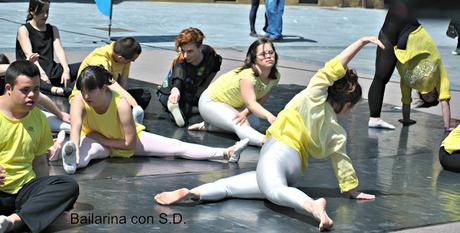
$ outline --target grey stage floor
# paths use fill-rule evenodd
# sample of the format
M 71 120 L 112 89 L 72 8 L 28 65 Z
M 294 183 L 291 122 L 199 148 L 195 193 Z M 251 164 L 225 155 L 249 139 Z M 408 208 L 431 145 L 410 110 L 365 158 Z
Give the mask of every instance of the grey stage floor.
M 239 164 L 230 164 L 220 161 L 193 161 L 174 158 L 150 158 L 108 159 L 92 162 L 88 168 L 79 170 L 74 176 L 80 186 L 80 195 L 74 208 L 56 221 L 46 232 L 255 232 L 317 232 L 317 223 L 310 217 L 288 208 L 280 207 L 267 201 L 234 199 L 213 203 L 198 204 L 190 201 L 167 207 L 156 204 L 152 198 L 154 194 L 183 187 L 191 188 L 221 178 L 256 169 L 259 148 L 251 147 L 244 151 Z M 329 161 L 311 160 L 309 167 L 297 186 L 313 198 L 324 197 L 328 200 L 327 212 L 335 222 L 333 232 L 385 232 L 460 221 L 460 192 L 458 174 L 442 171 L 437 158 L 439 145 L 444 136 L 441 117 L 414 111 L 412 117 L 417 120 L 417 124 L 409 127 L 399 127 L 393 131 L 371 130 L 367 128 L 368 107 L 366 101 L 361 101 L 352 112 L 339 120 L 348 132 L 348 154 L 352 159 L 360 181 L 360 189 L 378 196 L 375 201 L 357 201 L 341 196 Z M 215 146 L 229 146 L 235 142 L 236 136 L 230 135 L 194 132 L 176 128 L 154 99 L 145 113 L 147 130 L 164 136 L 173 137 L 186 141 Z M 278 113 L 291 97 L 304 88 L 296 85 L 279 85 L 269 100 L 268 110 Z M 383 115 L 385 119 L 400 119 L 401 113 L 390 105 L 385 105 Z M 64 174 L 61 164 L 52 164 L 52 174 Z M 151 84 L 136 82 L 135 85 L 154 88 Z M 200 121 L 198 115 L 192 121 Z M 66 102 L 56 99 L 61 104 Z M 260 130 L 266 129 L 267 123 Z

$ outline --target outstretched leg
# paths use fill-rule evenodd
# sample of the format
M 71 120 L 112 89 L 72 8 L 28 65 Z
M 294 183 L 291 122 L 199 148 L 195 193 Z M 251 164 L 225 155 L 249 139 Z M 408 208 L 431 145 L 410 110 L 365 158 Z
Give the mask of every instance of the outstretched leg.
M 261 154 L 257 168 L 257 180 L 260 189 L 267 199 L 274 203 L 279 205 L 293 208 L 299 211 L 307 212 L 320 222 L 319 225 L 319 230 L 326 230 L 332 227 L 333 222 L 328 216 L 326 212 L 326 200 L 322 198 L 314 200 L 298 189 L 291 186 L 296 182 L 302 171 L 300 156 L 294 149 L 271 138 L 267 142 L 261 150 Z
M 218 201 L 227 198 L 256 198 L 260 199 L 264 198 L 263 194 L 261 193 L 257 184 L 256 175 L 255 170 L 238 175 L 226 178 L 220 179 L 212 183 L 208 183 L 192 189 L 190 190 L 184 188 L 169 192 L 164 192 L 156 195 L 154 198 L 159 204 L 168 205 L 176 203 L 187 198 L 189 198 L 201 201 Z

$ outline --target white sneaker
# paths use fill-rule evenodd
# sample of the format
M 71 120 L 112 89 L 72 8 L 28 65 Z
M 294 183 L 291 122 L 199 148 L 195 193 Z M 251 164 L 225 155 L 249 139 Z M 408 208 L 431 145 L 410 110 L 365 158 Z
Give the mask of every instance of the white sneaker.
M 460 48 L 457 48 L 451 52 L 453 55 L 460 55 Z
M 12 224 L 8 219 L 6 216 L 2 215 L 0 217 L 0 233 L 2 233 L 7 232 L 7 231 L 12 225 Z
M 369 120 L 368 125 L 369 128 L 374 128 L 387 129 L 394 130 L 395 128 L 396 127 L 386 122 L 381 119 L 377 120 L 379 121 L 373 121 Z
M 249 140 L 250 139 L 246 138 L 241 140 L 235 143 L 235 149 L 233 153 L 229 159 L 228 162 L 232 163 L 236 163 L 239 161 L 240 157 L 240 156 L 242 152 L 247 146 L 249 142 Z
M 167 107 L 169 111 L 172 115 L 174 119 L 177 126 L 179 127 L 183 127 L 185 124 L 185 122 L 179 107 L 178 103 L 174 104 L 169 101 L 167 103 Z
M 136 123 L 143 124 L 144 116 L 144 110 L 139 106 L 137 106 L 133 108 L 132 111 L 133 118 Z
M 75 173 L 77 168 L 76 159 L 76 148 L 75 144 L 71 141 L 69 139 L 64 145 L 62 149 L 62 153 L 61 154 L 62 158 L 63 166 L 64 169 L 67 174 L 73 174 Z

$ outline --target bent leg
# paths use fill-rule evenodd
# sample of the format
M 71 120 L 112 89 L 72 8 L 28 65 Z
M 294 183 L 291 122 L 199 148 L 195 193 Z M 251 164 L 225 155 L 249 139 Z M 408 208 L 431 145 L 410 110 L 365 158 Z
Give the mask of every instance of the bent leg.
M 79 194 L 79 189 L 78 185 L 74 179 L 68 176 L 52 176 L 50 177 L 42 177 L 33 179 L 20 190 L 16 199 L 16 207 L 18 210 L 17 214 L 19 215 L 25 225 L 29 228 L 31 232 L 40 232 L 48 226 L 66 210 L 70 210 L 77 199 Z
M 165 137 L 144 131 L 140 135 L 136 147 L 135 155 L 144 156 L 156 156 L 160 157 L 169 156 L 176 156 L 187 159 L 198 160 L 223 159 L 224 157 L 225 148 L 218 148 L 205 146 L 197 144 L 183 142 L 179 140 Z
M 59 119 L 53 114 L 49 112 L 45 111 L 42 110 L 42 111 L 45 115 L 50 126 L 52 132 L 58 132 L 62 130 L 66 131 L 66 133 L 70 133 L 70 131 L 71 127 L 69 123 L 65 122 L 64 122 Z
M 444 147 L 441 147 L 439 153 L 439 157 L 440 163 L 444 169 L 449 171 L 456 172 L 460 173 L 460 151 L 456 151 L 451 154 L 450 154 L 446 151 L 445 151 Z
M 248 138 L 250 140 L 249 144 L 258 146 L 262 146 L 265 136 L 253 128 L 248 124 L 241 125 L 237 125 L 233 120 L 238 111 L 231 106 L 227 104 L 211 100 L 206 91 L 205 91 L 200 98 L 199 105 L 199 110 L 202 117 L 205 121 L 211 125 L 223 130 L 233 132 L 237 134 L 240 139 Z

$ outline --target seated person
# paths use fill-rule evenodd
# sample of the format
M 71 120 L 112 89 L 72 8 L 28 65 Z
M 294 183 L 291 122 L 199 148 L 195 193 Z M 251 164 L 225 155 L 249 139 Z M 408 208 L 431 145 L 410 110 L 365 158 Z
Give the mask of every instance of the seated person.
M 224 159 L 230 162 L 238 162 L 241 151 L 246 147 L 248 141 L 244 140 L 229 148 L 217 148 L 182 142 L 176 139 L 169 138 L 144 131 L 145 127 L 133 121 L 130 106 L 124 97 L 109 88 L 111 78 L 110 73 L 101 66 L 88 66 L 81 73 L 77 80 L 76 87 L 80 91 L 71 102 L 71 123 L 72 127 L 70 137 L 71 141 L 65 143 L 62 150 L 63 164 L 65 171 L 69 174 L 75 173 L 76 169 L 88 166 L 89 162 L 94 159 L 101 159 L 111 156 L 115 157 L 148 156 L 178 156 L 182 158 L 196 160 L 211 160 Z
M 147 108 L 151 98 L 151 93 L 141 88 L 128 89 L 128 80 L 131 62 L 134 62 L 140 55 L 142 51 L 141 46 L 135 38 L 131 37 L 123 37 L 112 43 L 103 47 L 94 50 L 84 59 L 79 68 L 78 77 L 84 69 L 89 66 L 96 66 L 101 65 L 112 74 L 112 82 L 109 86 L 110 89 L 118 92 L 125 98 L 133 109 L 132 111 L 135 121 L 141 123 L 143 122 L 144 114 L 143 110 Z M 75 86 L 69 99 L 71 101 L 75 94 L 79 92 Z
M 222 60 L 221 56 L 217 54 L 213 48 L 207 45 L 202 44 L 205 35 L 197 28 L 186 28 L 176 38 L 176 49 L 181 51 L 172 62 L 172 66 L 166 78 L 157 93 L 159 101 L 168 112 L 170 112 L 175 121 L 176 125 L 180 127 L 184 126 L 188 121 L 194 107 L 198 107 L 198 101 L 201 95 L 211 82 L 220 68 Z
M 65 52 L 62 46 L 59 31 L 57 27 L 46 23 L 49 15 L 50 0 L 30 0 L 28 9 L 27 22 L 19 27 L 17 35 L 16 46 L 16 60 L 25 60 L 30 57 L 32 53 L 37 53 L 40 55 L 39 60 L 35 63 L 40 70 L 41 77 L 40 89 L 54 95 L 64 96 L 68 97 L 71 93 L 70 82 L 76 80 L 79 63 L 72 64 L 68 64 Z M 55 63 L 54 58 L 55 54 L 60 63 Z
M 39 97 L 40 73 L 39 69 L 31 61 L 16 61 L 11 64 L 6 72 L 5 94 L 0 97 L 0 137 L 2 141 L 0 145 L 0 232 L 23 230 L 34 232 L 41 232 L 52 223 L 66 210 L 70 209 L 78 198 L 79 188 L 75 180 L 67 176 L 48 176 L 48 164 L 45 156 L 52 143 L 51 132 L 44 115 L 35 106 Z
M 460 171 L 460 126 L 458 126 L 453 130 L 451 131 L 447 137 L 443 140 L 439 153 L 439 157 L 440 163 L 444 169 L 450 171 L 459 173 Z

